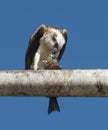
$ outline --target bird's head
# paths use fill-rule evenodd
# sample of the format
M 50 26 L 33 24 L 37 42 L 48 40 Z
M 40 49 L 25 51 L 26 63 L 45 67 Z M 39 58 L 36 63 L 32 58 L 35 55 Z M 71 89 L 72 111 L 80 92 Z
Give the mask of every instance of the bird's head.
M 61 49 L 66 42 L 67 38 L 67 31 L 65 29 L 63 30 L 56 28 L 48 26 L 42 25 L 44 30 L 44 34 L 43 35 L 40 39 L 40 44 L 44 46 L 46 49 L 47 47 L 47 50 L 51 51 L 53 53 L 58 53 L 58 56 Z

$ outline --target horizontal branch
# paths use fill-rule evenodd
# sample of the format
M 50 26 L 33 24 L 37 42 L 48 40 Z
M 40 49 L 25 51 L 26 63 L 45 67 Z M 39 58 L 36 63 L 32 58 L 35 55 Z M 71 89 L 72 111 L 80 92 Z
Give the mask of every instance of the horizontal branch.
M 34 71 L 24 70 L 22 71 L 0 71 L 0 95 L 3 96 L 21 96 L 25 95 L 28 96 L 108 96 L 108 70 L 40 70 Z

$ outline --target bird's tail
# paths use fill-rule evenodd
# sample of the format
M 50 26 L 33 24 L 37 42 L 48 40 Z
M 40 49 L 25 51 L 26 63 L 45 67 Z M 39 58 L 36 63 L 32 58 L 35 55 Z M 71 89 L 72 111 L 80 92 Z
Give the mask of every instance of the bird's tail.
M 51 97 L 50 96 L 49 101 L 48 114 L 49 114 L 54 111 L 56 111 L 60 112 L 59 104 L 58 103 L 56 97 Z

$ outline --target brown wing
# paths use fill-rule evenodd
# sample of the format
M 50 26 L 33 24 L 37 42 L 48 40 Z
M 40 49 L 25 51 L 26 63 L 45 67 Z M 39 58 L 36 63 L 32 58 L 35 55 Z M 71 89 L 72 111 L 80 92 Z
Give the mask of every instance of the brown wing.
M 65 43 L 61 49 L 60 52 L 58 59 L 59 62 L 64 52 L 66 46 L 67 40 L 67 30 L 64 29 L 62 33 L 65 39 Z
M 40 44 L 39 39 L 40 41 L 40 39 L 43 35 L 45 31 L 46 26 L 45 25 L 41 25 L 31 37 L 29 41 L 29 44 L 26 52 L 25 59 L 25 69 L 27 70 L 28 69 L 32 69 L 32 68 L 31 65 L 32 67 L 34 57 L 37 50 Z

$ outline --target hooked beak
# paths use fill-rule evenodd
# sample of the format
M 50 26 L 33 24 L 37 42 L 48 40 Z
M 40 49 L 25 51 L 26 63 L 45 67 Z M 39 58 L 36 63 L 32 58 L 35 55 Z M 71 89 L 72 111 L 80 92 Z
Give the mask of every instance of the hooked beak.
M 59 51 L 58 50 L 55 46 L 53 49 L 53 54 L 55 54 Z

